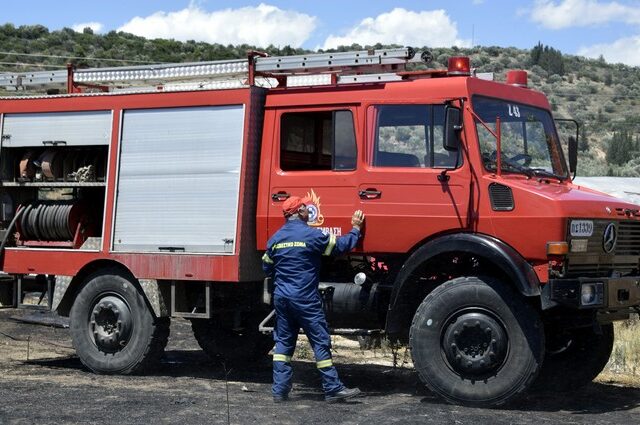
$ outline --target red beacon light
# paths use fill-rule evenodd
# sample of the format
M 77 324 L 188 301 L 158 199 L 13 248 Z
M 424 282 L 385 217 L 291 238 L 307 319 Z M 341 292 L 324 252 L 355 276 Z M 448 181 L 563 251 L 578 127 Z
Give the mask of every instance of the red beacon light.
M 513 70 L 506 73 L 506 84 L 513 85 L 518 87 L 527 88 L 528 86 L 528 75 L 527 71 L 521 70 Z
M 447 74 L 450 76 L 470 76 L 471 74 L 470 60 L 469 57 L 460 56 L 456 57 L 450 57 L 448 60 L 448 65 Z

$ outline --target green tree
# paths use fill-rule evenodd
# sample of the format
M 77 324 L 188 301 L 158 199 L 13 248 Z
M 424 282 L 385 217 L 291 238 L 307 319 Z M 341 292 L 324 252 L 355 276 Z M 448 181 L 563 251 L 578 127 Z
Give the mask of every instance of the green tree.
M 587 126 L 582 123 L 581 128 L 581 134 L 579 135 L 578 144 L 578 150 L 582 152 L 586 152 L 589 150 L 588 133 Z
M 540 41 L 531 51 L 530 57 L 532 65 L 539 65 L 551 75 L 556 74 L 562 76 L 565 72 L 564 59 L 561 52 L 549 46 L 545 46 Z
M 610 164 L 623 165 L 632 159 L 637 148 L 637 145 L 628 131 L 622 130 L 618 132 L 615 132 L 610 142 L 606 155 L 606 159 Z

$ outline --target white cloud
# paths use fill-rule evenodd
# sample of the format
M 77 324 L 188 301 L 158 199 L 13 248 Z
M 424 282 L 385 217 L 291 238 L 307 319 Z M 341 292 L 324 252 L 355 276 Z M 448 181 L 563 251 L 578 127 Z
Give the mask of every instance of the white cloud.
M 343 36 L 330 35 L 324 42 L 324 49 L 334 48 L 341 45 L 350 45 L 356 43 L 362 45 L 372 45 L 377 43 L 437 47 L 447 47 L 455 45 L 461 47 L 467 47 L 471 46 L 471 41 L 458 38 L 459 37 L 456 23 L 451 20 L 444 10 L 423 11 L 415 12 L 400 8 L 396 8 L 389 12 L 381 14 L 374 18 L 370 17 L 364 19 Z
M 72 29 L 77 32 L 83 32 L 84 29 L 88 27 L 92 29 L 94 33 L 99 33 L 103 31 L 104 26 L 102 23 L 96 22 L 87 22 L 85 23 L 80 23 L 72 25 Z
M 578 54 L 586 57 L 597 58 L 602 55 L 608 63 L 622 63 L 633 66 L 640 66 L 640 35 L 630 37 L 622 38 L 617 40 L 612 43 L 606 43 L 583 47 L 578 50 Z
M 149 38 L 170 38 L 182 41 L 193 40 L 224 44 L 240 44 L 244 43 L 264 47 L 270 44 L 278 46 L 290 45 L 294 47 L 299 47 L 307 40 L 316 27 L 316 18 L 299 12 L 288 10 L 282 10 L 277 7 L 262 3 L 255 7 L 245 7 L 234 9 L 225 9 L 210 12 L 203 10 L 192 2 L 187 8 L 173 12 L 166 12 L 160 11 L 146 17 L 135 17 L 123 25 L 118 30 Z
M 640 7 L 621 4 L 617 2 L 600 2 L 596 0 L 565 0 L 558 2 L 547 0 L 537 0 L 530 12 L 530 16 L 533 21 L 538 23 L 547 28 L 556 30 L 570 27 L 599 25 L 611 22 L 622 22 L 630 24 L 640 24 Z

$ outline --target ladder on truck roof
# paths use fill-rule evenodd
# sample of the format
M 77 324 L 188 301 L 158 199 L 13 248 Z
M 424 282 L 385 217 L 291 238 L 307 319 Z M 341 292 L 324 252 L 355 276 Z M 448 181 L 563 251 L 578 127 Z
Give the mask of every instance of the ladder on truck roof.
M 79 93 L 87 91 L 129 91 L 137 89 L 169 90 L 173 88 L 179 90 L 245 87 L 249 85 L 274 86 L 300 86 L 320 84 L 336 84 L 401 80 L 398 71 L 403 71 L 409 63 L 430 62 L 430 53 L 422 52 L 419 56 L 411 47 L 399 48 L 288 56 L 271 56 L 257 52 L 249 52 L 248 59 L 224 60 L 204 62 L 157 64 L 103 68 L 75 69 L 71 64 L 64 70 L 29 72 L 16 72 L 0 74 L 0 87 L 15 91 L 33 88 L 48 89 L 66 87 L 68 93 Z

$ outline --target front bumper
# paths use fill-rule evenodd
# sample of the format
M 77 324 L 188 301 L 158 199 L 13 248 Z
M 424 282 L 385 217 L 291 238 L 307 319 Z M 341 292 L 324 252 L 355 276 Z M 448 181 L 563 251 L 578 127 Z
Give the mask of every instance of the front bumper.
M 542 291 L 543 305 L 545 309 L 560 305 L 577 309 L 593 309 L 614 311 L 635 308 L 640 308 L 640 276 L 614 278 L 588 278 L 566 279 L 552 279 L 544 286 Z

